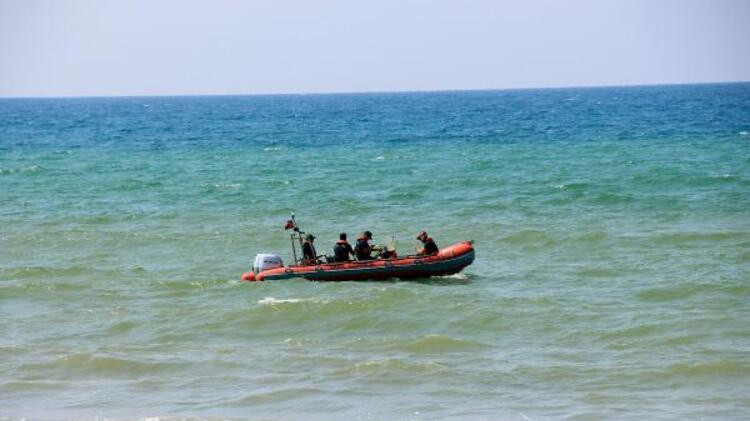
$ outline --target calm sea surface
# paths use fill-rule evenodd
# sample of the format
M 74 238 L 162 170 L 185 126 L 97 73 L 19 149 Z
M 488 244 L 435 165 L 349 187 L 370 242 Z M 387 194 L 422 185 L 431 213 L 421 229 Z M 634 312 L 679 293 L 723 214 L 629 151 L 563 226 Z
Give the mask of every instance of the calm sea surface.
M 278 420 L 750 420 L 750 84 L 465 92 L 282 96 L 0 99 L 0 420 L 54 420 L 223 419 Z M 277 252 L 289 261 L 289 243 L 282 224 L 294 210 L 303 229 L 316 233 L 318 249 L 329 251 L 340 232 L 374 231 L 375 242 L 386 243 L 395 235 L 401 252 L 412 252 L 417 231 L 425 228 L 442 247 L 464 239 L 475 239 L 478 260 L 460 275 L 415 281 L 316 283 L 298 280 L 246 284 L 238 280 L 257 252 Z

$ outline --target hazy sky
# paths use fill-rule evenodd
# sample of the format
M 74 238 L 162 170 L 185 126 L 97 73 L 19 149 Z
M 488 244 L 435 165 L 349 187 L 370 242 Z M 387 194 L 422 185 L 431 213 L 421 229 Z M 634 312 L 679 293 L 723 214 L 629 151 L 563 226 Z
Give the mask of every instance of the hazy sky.
M 72 1 L 0 0 L 0 96 L 220 94 L 470 89 L 674 83 L 750 80 L 750 0 L 646 0 L 414 1 L 403 0 L 343 1 L 272 0 L 258 1 L 156 1 Z

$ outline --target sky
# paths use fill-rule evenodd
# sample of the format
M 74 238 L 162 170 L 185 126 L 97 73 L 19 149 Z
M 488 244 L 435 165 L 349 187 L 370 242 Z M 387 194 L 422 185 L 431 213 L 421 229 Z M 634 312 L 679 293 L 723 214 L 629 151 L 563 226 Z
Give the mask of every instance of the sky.
M 402 0 L 267 0 L 263 1 L 125 0 L 0 0 L 0 96 L 67 96 L 239 94 L 351 92 L 487 89 L 750 81 L 750 0 L 500 0 L 424 1 Z

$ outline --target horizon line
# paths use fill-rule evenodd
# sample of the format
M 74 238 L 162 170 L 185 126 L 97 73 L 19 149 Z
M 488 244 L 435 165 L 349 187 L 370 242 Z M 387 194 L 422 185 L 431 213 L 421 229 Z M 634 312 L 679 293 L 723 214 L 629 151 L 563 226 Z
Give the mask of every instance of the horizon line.
M 198 93 L 166 94 L 122 94 L 80 95 L 45 95 L 11 96 L 0 95 L 0 100 L 11 99 L 70 99 L 123 98 L 146 98 L 197 97 L 261 96 L 276 96 L 353 95 L 382 94 L 405 94 L 428 93 L 473 92 L 491 92 L 537 90 L 589 89 L 608 88 L 646 87 L 669 86 L 708 85 L 737 84 L 750 83 L 750 80 L 732 80 L 728 81 L 692 82 L 649 83 L 617 84 L 591 85 L 559 85 L 504 88 L 475 88 L 441 89 L 368 90 L 356 91 L 327 91 L 293 92 L 247 93 L 210 93 L 206 94 Z

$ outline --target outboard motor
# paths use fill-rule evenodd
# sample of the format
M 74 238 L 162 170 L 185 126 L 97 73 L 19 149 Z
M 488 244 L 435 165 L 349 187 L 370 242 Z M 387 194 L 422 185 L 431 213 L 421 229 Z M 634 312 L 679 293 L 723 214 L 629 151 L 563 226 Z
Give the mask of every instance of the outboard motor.
M 281 257 L 277 255 L 273 254 L 268 254 L 262 253 L 256 255 L 253 265 L 253 272 L 257 274 L 259 272 L 274 268 L 283 267 L 283 262 Z

